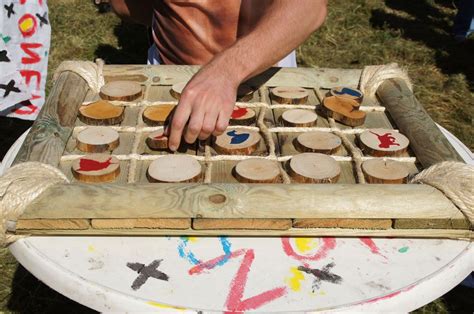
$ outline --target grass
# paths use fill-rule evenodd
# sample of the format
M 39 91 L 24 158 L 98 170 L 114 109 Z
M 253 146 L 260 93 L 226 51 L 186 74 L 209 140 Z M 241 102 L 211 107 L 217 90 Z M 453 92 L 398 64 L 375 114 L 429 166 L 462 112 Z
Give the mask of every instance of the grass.
M 454 43 L 449 34 L 455 9 L 451 1 L 435 0 L 331 0 L 328 20 L 321 30 L 312 35 L 298 50 L 298 63 L 303 66 L 358 68 L 368 65 L 396 62 L 407 68 L 415 86 L 415 94 L 433 118 L 452 132 L 473 150 L 473 123 L 474 39 L 461 44 Z M 50 19 L 53 30 L 50 56 L 48 90 L 51 86 L 50 76 L 61 61 L 70 59 L 89 60 L 99 57 L 110 63 L 145 63 L 147 46 L 146 31 L 143 27 L 123 24 L 112 14 L 99 14 L 90 1 L 76 0 L 49 0 Z M 0 311 L 15 312 L 57 312 L 66 310 L 70 313 L 91 311 L 55 292 L 34 278 L 31 274 L 18 264 L 6 249 L 0 250 Z M 459 286 L 440 298 L 418 310 L 419 313 L 472 313 L 474 306 L 473 290 Z

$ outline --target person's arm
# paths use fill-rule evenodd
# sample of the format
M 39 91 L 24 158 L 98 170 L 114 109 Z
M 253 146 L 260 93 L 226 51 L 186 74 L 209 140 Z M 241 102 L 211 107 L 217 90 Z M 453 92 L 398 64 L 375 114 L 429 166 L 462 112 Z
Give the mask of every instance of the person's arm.
M 183 134 L 186 142 L 193 143 L 197 138 L 205 139 L 211 135 L 219 135 L 226 130 L 236 99 L 236 91 L 241 82 L 260 73 L 275 64 L 303 42 L 310 34 L 321 26 L 325 19 L 327 0 L 274 0 L 271 1 L 253 30 L 238 40 L 231 46 L 217 55 L 207 64 L 189 81 L 182 94 L 178 105 L 171 122 L 166 131 L 169 135 L 169 148 L 174 151 L 178 148 Z
M 116 14 L 123 20 L 129 22 L 141 24 L 147 26 L 151 26 L 152 22 L 153 10 L 153 0 L 110 0 L 111 7 Z

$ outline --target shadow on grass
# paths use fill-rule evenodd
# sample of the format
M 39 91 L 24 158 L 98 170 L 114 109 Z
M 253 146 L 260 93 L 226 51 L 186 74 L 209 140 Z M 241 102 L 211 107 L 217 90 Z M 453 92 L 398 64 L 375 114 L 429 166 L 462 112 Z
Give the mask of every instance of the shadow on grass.
M 434 58 L 438 67 L 446 74 L 456 74 L 460 73 L 465 75 L 469 82 L 474 82 L 474 40 L 468 40 L 463 43 L 456 43 L 451 35 L 452 22 L 453 16 L 439 9 L 427 0 L 385 0 L 385 5 L 389 8 L 395 11 L 390 13 L 382 9 L 376 9 L 372 11 L 372 15 L 370 20 L 372 27 L 379 28 L 401 30 L 403 38 L 408 39 L 422 43 L 435 51 Z M 453 9 L 451 1 L 447 1 L 437 0 L 436 3 L 443 7 Z M 411 18 L 405 17 L 407 13 Z M 398 15 L 396 11 L 402 12 Z
M 117 38 L 119 48 L 115 48 L 114 46 L 107 44 L 101 44 L 96 48 L 95 53 L 96 57 L 101 58 L 108 64 L 146 64 L 147 60 L 147 53 L 149 45 L 149 41 L 146 27 L 139 25 L 122 22 L 114 28 L 114 34 Z

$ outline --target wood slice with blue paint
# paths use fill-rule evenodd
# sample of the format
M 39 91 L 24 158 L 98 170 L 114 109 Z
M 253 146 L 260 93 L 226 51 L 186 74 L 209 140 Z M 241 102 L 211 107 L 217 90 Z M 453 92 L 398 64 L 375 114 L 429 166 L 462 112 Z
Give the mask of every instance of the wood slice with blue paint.
M 202 165 L 194 158 L 187 155 L 166 155 L 155 160 L 151 163 L 147 171 L 147 177 L 150 182 L 177 183 L 188 182 L 196 182 L 200 180 L 202 175 Z
M 309 95 L 308 91 L 304 88 L 300 87 L 288 86 L 281 86 L 271 89 L 271 98 L 278 103 L 283 104 L 303 104 L 307 102 Z
M 119 124 L 123 121 L 124 115 L 124 110 L 125 110 L 123 106 L 116 106 L 107 101 L 101 100 L 88 104 L 80 105 L 78 113 L 78 118 L 84 123 L 90 125 L 114 125 Z
M 173 85 L 172 86 L 170 90 L 170 94 L 176 99 L 179 100 L 184 89 L 187 84 L 187 82 L 180 82 Z
M 119 133 L 115 130 L 109 127 L 99 126 L 93 126 L 87 128 L 80 132 L 78 134 L 76 138 L 76 147 L 80 150 L 84 152 L 91 153 L 102 153 L 107 151 L 111 151 L 118 147 L 120 142 L 119 139 Z
M 73 161 L 72 166 L 72 172 L 74 177 L 81 182 L 95 183 L 113 182 L 120 174 L 120 164 L 118 159 L 114 156 L 107 154 L 89 154 Z
M 254 123 L 256 119 L 256 114 L 254 110 L 250 108 L 235 106 L 233 111 L 231 115 L 230 122 L 229 120 L 230 125 L 249 125 Z
M 214 141 L 214 148 L 217 153 L 227 155 L 250 155 L 256 151 L 261 140 L 261 137 L 258 131 L 230 127 L 221 135 L 216 137 Z
M 294 141 L 294 145 L 297 150 L 301 152 L 310 152 L 328 154 L 334 154 L 340 149 L 342 142 L 341 138 L 329 132 L 314 131 L 300 134 Z
M 108 83 L 101 87 L 99 95 L 102 99 L 106 100 L 123 101 L 132 101 L 138 99 L 142 94 L 142 88 L 140 84 L 136 82 L 132 81 L 113 81 Z
M 284 111 L 282 115 L 281 114 L 281 119 L 284 125 L 290 127 L 311 127 L 315 126 L 318 117 L 316 113 L 312 111 L 303 109 L 293 109 Z
M 239 182 L 244 183 L 277 183 L 280 179 L 280 169 L 277 161 L 270 160 L 258 158 L 252 158 L 241 161 L 235 166 L 234 171 L 235 176 Z
M 369 129 L 360 134 L 359 139 L 360 145 L 363 152 L 368 155 L 376 157 L 393 156 L 400 156 L 406 152 L 409 144 L 409 141 L 407 137 L 400 133 L 390 129 Z
M 354 127 L 364 124 L 366 118 L 366 114 L 364 111 L 358 110 L 357 102 L 355 100 L 333 96 L 329 96 L 324 98 L 322 104 L 322 108 L 326 115 L 328 117 L 332 118 L 337 121 L 346 125 Z
M 327 155 L 318 153 L 304 153 L 293 156 L 289 162 L 289 173 L 293 180 L 299 183 L 336 183 L 339 178 L 341 171 L 341 169 L 337 161 L 333 158 Z
M 330 90 L 330 94 L 333 96 L 344 98 L 348 99 L 355 100 L 357 103 L 356 107 L 359 107 L 363 100 L 363 94 L 360 90 L 352 88 L 346 87 L 337 87 Z
M 379 184 L 399 184 L 406 183 L 409 174 L 409 170 L 403 163 L 393 160 L 382 158 L 375 159 L 370 159 L 363 162 L 361 167 L 366 179 L 368 183 Z

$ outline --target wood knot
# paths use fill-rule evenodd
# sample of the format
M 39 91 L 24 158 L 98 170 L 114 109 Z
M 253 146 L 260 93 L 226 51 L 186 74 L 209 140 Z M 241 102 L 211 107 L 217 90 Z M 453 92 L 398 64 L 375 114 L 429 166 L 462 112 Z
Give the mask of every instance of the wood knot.
M 216 194 L 209 196 L 209 201 L 212 203 L 217 204 L 221 204 L 225 202 L 226 200 L 226 196 L 222 194 Z

